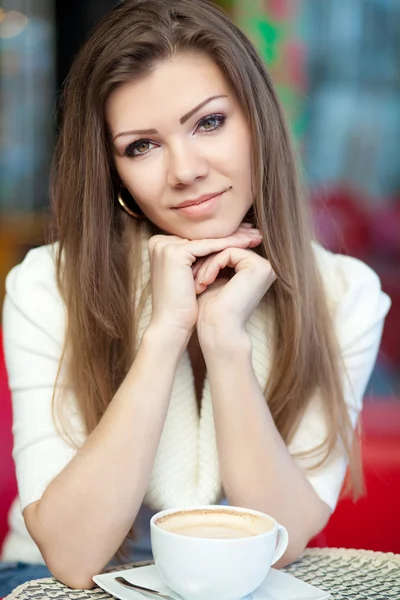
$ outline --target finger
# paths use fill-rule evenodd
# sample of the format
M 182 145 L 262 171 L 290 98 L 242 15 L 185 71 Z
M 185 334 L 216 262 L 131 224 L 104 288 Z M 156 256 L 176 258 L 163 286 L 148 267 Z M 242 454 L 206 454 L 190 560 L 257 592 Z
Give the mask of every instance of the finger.
M 206 290 L 208 286 L 202 283 L 196 282 L 195 289 L 195 291 L 196 295 L 200 295 L 202 293 Z
M 234 268 L 236 273 L 243 271 L 248 270 L 252 279 L 256 279 L 265 283 L 267 290 L 277 278 L 275 273 L 269 261 L 248 250 L 234 248 L 230 248 L 220 253 L 212 259 L 209 263 L 206 271 L 201 282 L 201 286 L 209 286 L 215 281 L 218 275 L 219 271 L 227 267 Z
M 183 260 L 189 267 L 193 268 L 193 263 L 199 261 L 199 265 L 194 272 L 196 274 L 202 263 L 199 259 L 224 249 L 230 246 L 241 248 L 253 248 L 261 243 L 262 237 L 258 230 L 251 228 L 246 230 L 245 228 L 225 238 L 194 240 L 190 241 L 181 237 L 172 235 L 160 235 L 152 236 L 148 243 L 150 258 L 150 264 L 152 265 L 155 259 L 160 260 L 164 258 L 168 260 L 175 259 L 185 250 L 185 257 Z
M 148 248 L 151 255 L 157 247 L 157 250 L 163 248 L 168 245 L 187 243 L 188 240 L 174 235 L 164 235 L 158 234 L 160 235 L 155 235 L 150 238 L 148 242 Z
M 198 258 L 192 266 L 192 270 L 194 278 L 196 279 L 196 277 L 199 271 L 203 265 L 206 258 Z
M 262 242 L 262 236 L 261 232 L 257 229 L 250 227 L 251 228 L 241 227 L 235 233 L 235 235 L 239 235 L 239 236 L 247 238 L 251 240 L 253 245 L 252 247 Z
M 154 246 L 165 246 L 171 244 L 177 244 L 190 241 L 188 239 L 176 235 L 156 234 L 151 237 L 148 242 L 148 246 L 150 250 L 153 250 Z M 241 223 L 236 231 L 230 237 L 243 233 L 246 235 L 260 237 L 261 233 L 258 229 L 252 227 L 251 223 Z M 217 238 L 220 239 L 225 239 L 223 238 Z
M 213 259 L 218 253 L 214 253 L 204 259 L 203 258 L 203 262 L 197 273 L 196 282 L 201 282 L 208 267 L 208 266 Z
M 219 253 L 207 262 L 207 269 L 204 269 L 200 283 L 207 286 L 212 284 L 218 275 L 219 271 L 227 267 L 234 268 L 236 272 L 253 265 L 258 264 L 260 272 L 268 271 L 268 274 L 273 273 L 270 263 L 256 254 L 246 249 L 230 248 Z
M 250 240 L 248 248 L 254 248 L 262 243 L 262 239 L 258 237 L 254 237 L 254 238 Z
M 195 240 L 187 242 L 187 249 L 193 256 L 195 258 L 203 257 L 216 252 L 220 252 L 231 246 L 244 247 L 248 247 L 249 244 L 254 244 L 258 239 L 260 244 L 261 240 L 261 235 L 254 234 L 250 233 L 245 235 L 244 232 L 239 232 L 225 238 Z
M 221 270 L 227 267 L 235 267 L 239 260 L 243 260 L 243 256 L 247 259 L 247 252 L 244 256 L 242 249 L 240 253 L 240 259 L 236 252 L 236 261 L 233 260 L 233 249 L 230 248 L 220 253 L 219 253 L 209 260 L 202 271 L 201 277 L 199 276 L 198 284 L 202 286 L 207 286 L 212 284 L 216 279 Z
M 196 277 L 197 281 L 201 282 L 210 262 L 214 256 L 215 256 L 219 253 L 213 253 L 204 260 L 203 260 L 198 270 L 196 270 Z M 246 248 L 253 248 L 260 244 L 261 240 L 258 236 L 253 239 L 249 239 L 247 245 L 241 247 Z
M 213 259 L 216 256 L 221 253 L 213 253 L 205 259 L 202 263 L 200 267 L 196 272 L 195 281 L 195 288 L 197 293 L 202 293 L 207 286 L 211 284 L 215 280 L 209 281 L 205 281 L 205 274 L 210 264 L 214 264 Z M 253 239 L 249 240 L 247 245 L 242 247 L 242 249 L 253 248 L 260 244 L 262 240 L 258 237 Z M 220 267 L 220 269 L 225 268 L 225 266 L 235 266 L 233 265 L 225 265 Z M 217 277 L 219 271 L 217 271 L 214 277 Z
M 203 261 L 196 275 L 195 280 L 195 285 L 196 293 L 200 294 L 201 293 L 206 289 L 207 285 L 204 285 L 202 282 L 203 277 L 206 271 L 209 264 L 218 253 L 215 253 L 203 259 L 200 259 Z
M 252 227 L 251 224 L 241 224 L 238 228 L 234 234 L 238 233 L 242 233 L 248 235 L 255 235 L 263 237 L 259 229 L 255 228 Z

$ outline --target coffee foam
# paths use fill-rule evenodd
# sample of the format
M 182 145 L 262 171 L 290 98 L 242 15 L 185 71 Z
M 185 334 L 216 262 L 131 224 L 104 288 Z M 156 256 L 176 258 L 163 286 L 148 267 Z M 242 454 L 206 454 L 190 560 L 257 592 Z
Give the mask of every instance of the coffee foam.
M 245 512 L 231 511 L 227 509 L 213 510 L 196 509 L 191 511 L 180 511 L 166 515 L 158 519 L 155 524 L 162 529 L 177 534 L 192 537 L 197 537 L 213 539 L 243 538 L 256 536 L 272 530 L 274 526 L 274 522 L 267 517 L 260 516 Z

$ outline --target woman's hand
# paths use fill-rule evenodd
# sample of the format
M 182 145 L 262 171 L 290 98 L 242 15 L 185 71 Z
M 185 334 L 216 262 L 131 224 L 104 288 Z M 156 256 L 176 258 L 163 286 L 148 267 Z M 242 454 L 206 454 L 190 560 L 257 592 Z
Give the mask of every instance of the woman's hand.
M 199 339 L 202 346 L 208 342 L 214 341 L 220 336 L 229 336 L 243 332 L 249 318 L 260 301 L 275 280 L 276 276 L 269 261 L 248 249 L 230 247 L 206 258 L 196 274 L 195 278 L 199 309 L 197 328 Z M 219 273 L 227 267 L 234 269 L 235 273 L 231 279 L 217 278 Z
M 196 295 L 194 275 L 200 266 L 203 258 L 220 252 L 228 248 L 249 248 L 254 247 L 260 242 L 260 238 L 256 231 L 246 226 L 240 226 L 236 232 L 230 236 L 225 238 L 194 240 L 190 241 L 173 235 L 155 235 L 149 241 L 149 246 L 153 310 L 151 323 L 164 326 L 169 332 L 183 331 L 186 336 L 191 333 L 196 324 L 198 316 L 198 305 Z

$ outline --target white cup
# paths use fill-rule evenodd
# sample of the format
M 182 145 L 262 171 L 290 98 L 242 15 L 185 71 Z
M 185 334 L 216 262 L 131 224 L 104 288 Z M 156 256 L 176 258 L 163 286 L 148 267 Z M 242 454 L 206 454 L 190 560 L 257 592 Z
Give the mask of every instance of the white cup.
M 288 545 L 288 534 L 286 529 L 270 516 L 260 512 L 244 508 L 216 505 L 218 506 L 202 506 L 162 511 L 153 516 L 150 522 L 152 552 L 159 573 L 167 586 L 187 600 L 238 600 L 251 593 L 263 582 L 270 568 L 284 553 Z M 221 518 L 221 514 L 229 513 L 227 517 L 256 523 L 256 529 L 245 537 L 197 537 L 191 533 L 183 535 L 178 528 L 174 527 L 173 520 L 168 520 L 172 527 L 164 529 L 167 515 L 176 515 L 184 526 L 201 511 L 200 527 L 207 526 L 208 521 L 212 528 Z

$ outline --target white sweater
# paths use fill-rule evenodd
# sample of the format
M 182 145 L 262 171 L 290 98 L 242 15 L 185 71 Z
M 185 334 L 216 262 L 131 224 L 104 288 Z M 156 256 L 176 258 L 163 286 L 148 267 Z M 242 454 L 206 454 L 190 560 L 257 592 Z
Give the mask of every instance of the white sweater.
M 40 499 L 49 482 L 67 465 L 76 452 L 59 435 L 52 419 L 52 394 L 64 340 L 66 308 L 57 288 L 53 246 L 40 247 L 29 252 L 24 261 L 10 272 L 6 281 L 6 295 L 3 312 L 4 349 L 13 405 L 14 458 L 16 465 L 19 495 L 10 512 L 10 531 L 3 549 L 3 559 L 39 563 L 44 561 L 24 525 L 22 512 L 27 505 Z M 201 415 L 198 415 L 192 372 L 188 353 L 184 352 L 177 370 L 168 413 L 145 500 L 146 504 L 157 510 L 174 506 L 215 503 L 221 492 L 221 485 L 210 392 L 207 377 L 203 391 Z M 390 306 L 390 300 L 381 290 L 379 279 L 371 269 L 357 259 L 333 254 L 316 245 L 314 249 L 332 311 L 348 377 L 343 376 L 345 396 L 354 426 L 362 404 L 362 398 L 378 352 L 384 318 Z M 334 510 L 346 470 L 346 460 L 339 446 L 323 467 L 307 472 L 308 461 L 297 459 L 320 498 Z M 266 315 L 257 307 L 246 328 L 252 340 L 254 371 L 261 387 L 265 386 L 270 365 L 271 339 L 270 333 L 274 317 L 271 310 Z M 289 448 L 290 453 L 312 449 L 325 438 L 327 430 L 321 399 L 316 392 L 311 400 Z M 77 410 L 76 400 L 71 394 L 68 404 L 70 418 L 80 444 L 85 440 L 83 423 Z M 139 327 L 142 334 L 151 316 L 150 298 Z M 149 276 L 148 257 L 146 253 L 144 278 Z

